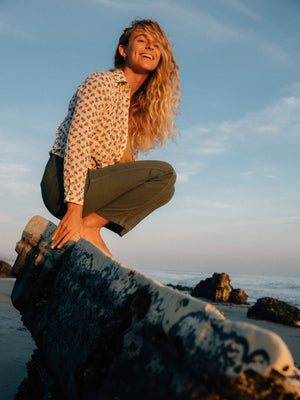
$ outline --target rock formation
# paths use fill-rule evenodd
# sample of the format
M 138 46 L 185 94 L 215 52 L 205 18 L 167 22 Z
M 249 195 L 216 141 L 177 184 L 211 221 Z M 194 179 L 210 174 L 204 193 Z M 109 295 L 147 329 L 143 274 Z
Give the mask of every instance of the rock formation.
M 229 303 L 240 304 L 244 304 L 247 302 L 248 296 L 243 289 L 233 289 L 232 290 L 230 293 L 229 299 L 228 301 Z
M 90 400 L 141 400 L 193 400 L 255 400 L 259 399 L 294 400 L 300 399 L 299 370 L 295 368 L 290 352 L 280 337 L 273 333 L 250 324 L 226 320 L 212 305 L 177 292 L 121 264 L 105 255 L 97 248 L 83 239 L 76 242 L 70 242 L 62 249 L 51 250 L 50 245 L 55 225 L 40 217 L 34 217 L 25 228 L 21 241 L 17 245 L 18 257 L 12 270 L 17 278 L 12 294 L 13 305 L 21 312 L 23 321 L 36 343 L 37 349 L 28 365 L 28 378 L 23 382 L 15 399 Z
M 279 323 L 294 327 L 300 327 L 300 311 L 299 309 L 284 302 L 270 297 L 266 297 L 264 298 L 258 299 L 256 303 L 248 309 L 247 316 L 250 318 L 268 320 Z
M 233 289 L 230 283 L 229 275 L 225 273 L 214 273 L 212 277 L 206 279 L 199 282 L 192 291 L 191 295 L 195 297 L 208 299 L 214 302 L 230 302 L 235 303 L 242 304 L 246 303 L 248 297 L 245 292 L 241 289 Z
M 188 294 L 190 294 L 193 289 L 192 287 L 186 286 L 180 284 L 174 285 L 170 283 L 169 282 L 166 286 L 170 287 L 175 290 Z
M 12 272 L 12 268 L 10 264 L 4 261 L 0 260 L 0 278 L 9 278 L 13 277 Z

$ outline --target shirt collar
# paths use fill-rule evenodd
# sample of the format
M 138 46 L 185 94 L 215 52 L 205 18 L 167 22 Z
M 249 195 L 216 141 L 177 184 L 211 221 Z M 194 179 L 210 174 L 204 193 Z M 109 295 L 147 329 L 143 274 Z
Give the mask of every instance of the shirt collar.
M 117 83 L 127 83 L 127 81 L 124 73 L 123 70 L 119 69 L 115 69 L 111 71 L 113 72 L 112 73 Z

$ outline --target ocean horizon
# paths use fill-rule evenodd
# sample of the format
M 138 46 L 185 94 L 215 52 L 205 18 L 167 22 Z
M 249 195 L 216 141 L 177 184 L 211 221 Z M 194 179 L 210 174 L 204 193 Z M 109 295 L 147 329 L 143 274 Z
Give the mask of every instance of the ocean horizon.
M 239 288 L 245 291 L 248 296 L 247 304 L 253 305 L 259 298 L 266 297 L 271 297 L 288 303 L 300 309 L 300 276 L 266 275 L 260 274 L 228 273 L 231 285 L 235 289 Z M 179 284 L 184 286 L 195 287 L 200 280 L 202 280 L 213 276 L 213 272 L 186 271 L 170 270 L 162 270 L 151 268 L 145 268 L 137 270 L 155 280 L 167 285 L 169 283 L 175 285 Z
M 253 305 L 259 298 L 266 297 L 271 297 L 288 303 L 300 309 L 300 276 L 267 275 L 254 273 L 253 274 L 237 273 L 228 273 L 229 275 L 231 286 L 236 289 L 240 288 L 245 291 L 248 296 L 247 304 Z M 173 269 L 148 268 L 144 267 L 142 268 L 136 268 L 137 271 L 165 285 L 170 284 L 176 285 L 178 284 L 190 287 L 195 287 L 200 281 L 212 276 L 214 272 L 194 271 L 181 271 Z M 13 265 L 14 260 L 6 260 L 5 261 Z M 0 280 L 10 279 L 14 280 L 14 278 L 0 278 Z

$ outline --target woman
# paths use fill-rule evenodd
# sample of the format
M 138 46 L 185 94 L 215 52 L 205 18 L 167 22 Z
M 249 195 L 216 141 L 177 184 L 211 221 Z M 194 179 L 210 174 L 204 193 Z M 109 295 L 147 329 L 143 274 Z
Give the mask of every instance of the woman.
M 107 254 L 112 256 L 100 234 L 100 230 L 103 226 L 123 236 L 150 213 L 170 200 L 174 192 L 175 172 L 168 163 L 156 161 L 137 161 L 137 154 L 142 153 L 148 154 L 149 150 L 166 143 L 173 134 L 174 128 L 174 114 L 178 111 L 180 94 L 178 72 L 178 66 L 173 57 L 169 42 L 160 26 L 152 20 L 134 20 L 121 36 L 115 55 L 115 69 L 107 72 L 94 72 L 80 85 L 70 102 L 67 116 L 56 132 L 56 139 L 47 164 L 41 184 L 43 200 L 48 210 L 55 216 L 61 220 L 52 238 L 52 248 L 60 248 L 73 237 L 84 238 L 92 242 Z

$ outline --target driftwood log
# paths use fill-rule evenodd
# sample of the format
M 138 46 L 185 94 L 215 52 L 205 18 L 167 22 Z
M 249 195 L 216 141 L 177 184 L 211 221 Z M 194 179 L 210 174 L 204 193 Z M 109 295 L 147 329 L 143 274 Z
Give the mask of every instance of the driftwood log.
M 83 239 L 71 242 L 61 250 L 50 250 L 51 238 L 56 226 L 52 223 L 40 217 L 33 217 L 26 227 L 16 249 L 19 254 L 13 269 L 16 280 L 12 294 L 13 305 L 20 311 L 25 326 L 29 329 L 36 344 L 37 349 L 28 365 L 28 377 L 21 385 L 15 399 L 92 400 L 118 399 L 145 400 L 194 399 L 211 400 L 300 399 L 299 370 L 295 368 L 291 354 L 282 339 L 273 333 L 250 324 L 226 320 L 212 305 L 175 291 L 121 264 L 102 253 L 99 249 Z

